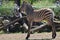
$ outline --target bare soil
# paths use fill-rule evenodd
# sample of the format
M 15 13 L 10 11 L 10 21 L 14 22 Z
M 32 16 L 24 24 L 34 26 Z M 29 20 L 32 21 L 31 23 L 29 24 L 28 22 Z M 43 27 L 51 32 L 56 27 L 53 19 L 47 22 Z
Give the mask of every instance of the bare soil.
M 55 39 L 52 39 L 52 33 L 50 31 L 49 33 L 45 32 L 46 33 L 37 33 L 31 34 L 30 38 L 28 39 L 31 40 L 60 40 L 60 32 L 57 32 L 57 35 Z M 12 33 L 10 34 L 0 34 L 0 40 L 25 40 L 25 37 L 28 35 L 25 33 L 21 34 L 23 33 L 13 33 L 15 34 Z

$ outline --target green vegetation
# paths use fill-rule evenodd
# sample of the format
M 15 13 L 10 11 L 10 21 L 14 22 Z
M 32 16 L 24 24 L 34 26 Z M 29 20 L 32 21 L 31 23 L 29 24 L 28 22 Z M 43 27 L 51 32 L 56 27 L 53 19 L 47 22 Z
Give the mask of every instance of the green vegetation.
M 60 12 L 60 7 L 55 7 L 57 6 L 53 3 L 57 0 L 27 0 L 25 1 L 30 2 L 35 9 L 44 8 L 44 7 L 47 8 L 53 8 L 51 9 L 55 8 L 54 9 L 55 14 L 59 16 L 60 15 L 59 12 L 60 14 L 59 10 Z M 14 6 L 14 1 L 7 1 L 9 2 L 4 1 L 3 2 L 2 6 L 0 6 L 0 16 L 1 14 L 4 15 L 12 15 Z M 20 1 L 22 2 L 23 0 Z
M 34 1 L 33 6 L 35 9 L 44 8 L 50 8 L 54 10 L 52 11 L 54 11 L 56 16 L 60 16 L 60 7 L 57 7 L 55 3 L 54 2 L 56 1 L 49 0 L 51 1 L 47 0 L 45 1 L 43 0 L 41 1 L 35 2 Z
M 4 0 L 2 6 L 0 6 L 0 13 L 3 15 L 10 15 L 12 13 L 14 6 L 13 1 L 10 1 L 6 3 Z
M 54 7 L 55 6 L 54 3 L 53 3 L 49 1 L 41 1 L 33 3 L 33 6 L 35 6 L 35 8 L 39 8 L 48 7 Z
M 55 9 L 54 7 L 54 11 L 56 16 L 60 16 L 60 7 L 56 7 Z
M 4 34 L 4 32 L 2 31 L 0 31 L 0 34 Z

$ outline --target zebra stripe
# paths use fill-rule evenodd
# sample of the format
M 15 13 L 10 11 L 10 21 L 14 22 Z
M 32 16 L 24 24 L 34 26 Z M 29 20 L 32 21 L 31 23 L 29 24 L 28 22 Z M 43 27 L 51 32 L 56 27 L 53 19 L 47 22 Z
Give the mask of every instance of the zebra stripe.
M 48 19 L 52 19 L 53 21 L 54 17 L 54 13 L 51 9 L 45 8 L 38 10 L 34 10 L 34 15 L 32 16 L 34 19 L 35 21 L 36 18 L 40 20 L 47 19 L 48 21 Z M 49 17 L 50 18 L 48 18 L 48 17 Z

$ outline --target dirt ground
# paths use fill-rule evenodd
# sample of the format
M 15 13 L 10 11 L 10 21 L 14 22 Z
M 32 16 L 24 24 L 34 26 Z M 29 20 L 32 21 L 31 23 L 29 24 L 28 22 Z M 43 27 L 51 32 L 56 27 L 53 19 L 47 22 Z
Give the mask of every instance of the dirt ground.
M 31 34 L 30 38 L 28 39 L 31 40 L 60 40 L 60 32 L 57 32 L 57 35 L 55 39 L 51 39 L 52 37 L 51 38 L 52 34 L 50 31 L 49 33 L 45 32 L 46 33 L 37 33 Z M 9 34 L 0 34 L 0 40 L 25 40 L 25 38 L 27 34 L 25 33 L 21 34 L 23 33 L 17 33 L 11 34 L 13 33 Z

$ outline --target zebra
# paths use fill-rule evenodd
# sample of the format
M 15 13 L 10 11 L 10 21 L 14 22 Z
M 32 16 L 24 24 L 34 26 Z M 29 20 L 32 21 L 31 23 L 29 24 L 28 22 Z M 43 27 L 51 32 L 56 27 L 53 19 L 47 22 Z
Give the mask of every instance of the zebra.
M 52 9 L 48 8 L 43 8 L 38 10 L 34 10 L 32 6 L 30 6 L 32 5 L 26 2 L 24 0 L 20 8 L 20 12 L 26 14 L 27 17 L 26 17 L 28 21 L 28 33 L 26 37 L 27 40 L 30 36 L 30 32 L 32 32 L 30 30 L 33 22 L 41 22 L 42 20 L 46 20 L 47 21 L 47 25 L 50 25 L 52 28 L 52 38 L 53 40 L 56 36 L 56 31 L 55 26 L 53 20 L 54 22 L 54 13 Z

